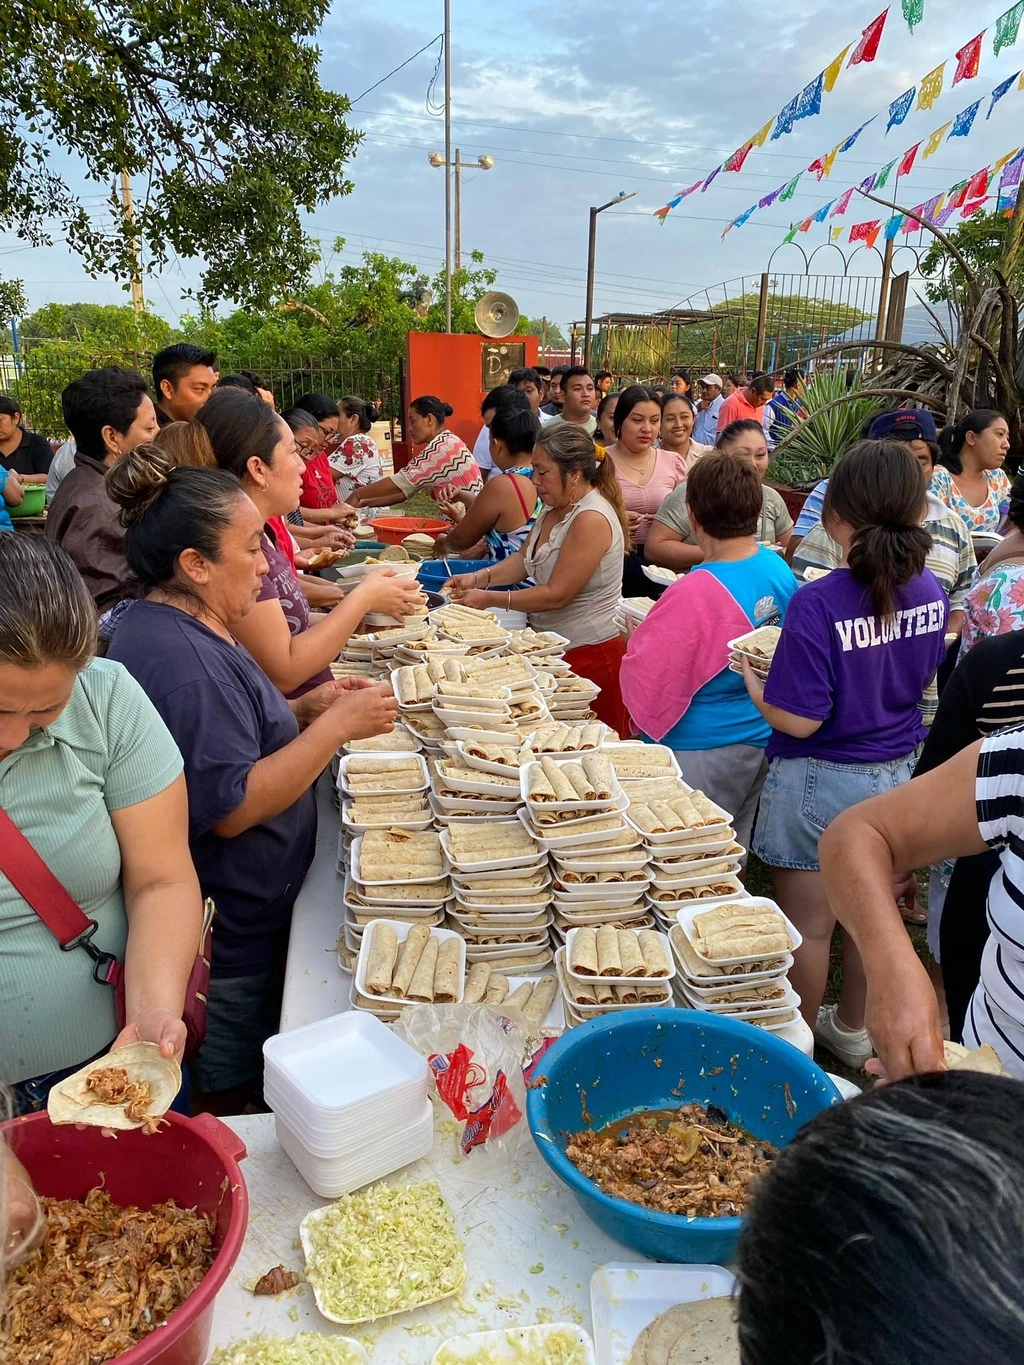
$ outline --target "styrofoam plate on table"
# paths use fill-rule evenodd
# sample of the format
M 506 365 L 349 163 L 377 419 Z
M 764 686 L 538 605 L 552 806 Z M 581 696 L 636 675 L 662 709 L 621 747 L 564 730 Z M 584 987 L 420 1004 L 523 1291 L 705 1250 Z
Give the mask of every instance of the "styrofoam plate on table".
M 585 847 L 575 854 L 571 851 L 556 851 L 553 855 L 555 866 L 568 872 L 599 872 L 616 870 L 620 868 L 632 870 L 646 866 L 650 855 L 638 839 L 632 848 L 616 848 L 607 850 L 604 855 L 609 861 L 598 861 L 597 853 L 589 853 Z M 613 857 L 616 863 L 610 862 Z
M 549 1035 L 560 1034 L 565 1030 L 565 1019 L 561 992 L 556 990 L 555 996 L 544 1019 L 540 1025 L 542 1032 Z M 543 972 L 534 975 L 524 976 L 507 976 L 510 994 L 523 985 L 528 983 L 535 986 L 546 976 Z M 501 1007 L 500 1002 L 497 1008 Z
M 649 882 L 645 879 L 641 881 L 630 881 L 565 885 L 556 881 L 553 885 L 553 898 L 559 903 L 584 905 L 596 901 L 605 901 L 615 903 L 621 901 L 631 902 L 641 898 L 647 891 Z
M 658 931 L 668 970 L 666 975 L 658 977 L 629 977 L 591 976 L 574 972 L 570 966 L 573 943 L 580 931 L 578 928 L 570 931 L 566 938 L 566 973 L 575 980 L 592 984 L 596 981 L 611 985 L 635 985 L 639 980 L 655 985 L 668 984 L 676 974 L 676 962 L 667 935 Z
M 358 902 L 353 902 L 350 898 L 352 894 L 362 895 L 367 904 L 366 908 L 390 907 L 420 918 L 416 912 L 421 911 L 426 914 L 443 907 L 450 896 L 447 876 L 435 883 L 416 884 L 425 887 L 437 887 L 437 891 L 428 891 L 423 895 L 396 903 L 395 898 L 385 897 L 374 897 L 366 894 L 367 888 L 352 877 L 350 869 L 342 868 L 346 875 L 346 879 L 343 894 L 344 905 L 359 913 L 361 908 Z
M 497 726 L 506 725 L 511 727 L 513 723 L 511 712 L 507 707 L 502 711 L 478 709 L 471 710 L 442 708 L 435 704 L 433 710 L 436 717 L 449 729 L 477 725 L 490 730 L 495 730 Z
M 494 927 L 482 926 L 480 932 L 485 938 L 500 937 L 509 939 L 504 943 L 481 942 L 479 938 L 467 937 L 467 953 L 472 955 L 473 960 L 480 960 L 484 955 L 507 956 L 510 951 L 521 952 L 526 956 L 529 949 L 529 955 L 548 945 L 548 927 L 523 931 Z
M 511 688 L 506 685 L 496 686 L 493 693 L 485 696 L 464 695 L 454 691 L 445 690 L 439 693 L 436 684 L 432 704 L 437 708 L 448 710 L 469 710 L 474 712 L 506 711 L 514 700 Z M 453 688 L 459 684 L 453 683 Z
M 569 835 L 585 832 L 588 826 L 605 818 L 624 814 L 629 806 L 629 798 L 621 791 L 609 802 L 573 805 L 566 803 L 541 803 L 537 805 L 527 802 L 524 810 L 530 818 L 530 826 L 539 842 L 549 837 L 547 833 L 539 836 L 536 831 L 549 831 L 557 838 L 562 837 L 562 832 Z M 533 818 L 535 814 L 553 814 L 559 818 L 551 824 L 543 824 Z
M 590 846 L 599 846 L 614 832 L 606 829 L 594 829 L 594 825 L 604 818 L 604 814 L 600 813 L 586 820 L 564 822 L 560 825 L 540 827 L 533 825 L 527 809 L 520 807 L 517 811 L 517 816 L 545 852 L 576 848 L 581 849 Z M 622 816 L 621 810 L 607 813 L 612 816 Z M 624 819 L 621 827 L 629 829 Z
M 368 928 L 369 932 L 364 933 L 355 975 L 355 987 L 360 994 L 381 1004 L 402 1006 L 412 1003 L 407 998 L 388 995 L 374 995 L 366 990 L 366 972 L 375 936 L 382 924 L 387 924 L 394 930 L 400 947 L 408 936 L 412 926 L 401 921 L 377 921 Z M 459 953 L 461 970 L 458 979 L 458 991 L 455 1003 L 460 1003 L 464 992 L 466 965 L 466 946 L 463 936 L 453 931 L 438 928 L 431 930 L 431 934 L 442 941 L 456 939 L 461 947 Z
M 626 980 L 612 980 L 608 978 L 576 978 L 568 971 L 568 934 L 565 946 L 558 948 L 555 955 L 556 974 L 567 1010 L 571 1009 L 584 1018 L 600 1014 L 610 1009 L 626 1010 L 669 1005 L 673 999 L 672 983 L 669 979 L 661 978 L 653 981 L 649 978 L 633 978 Z M 658 1000 L 627 1002 L 616 999 L 612 1001 L 592 1004 L 579 1003 L 572 997 L 572 984 L 574 980 L 584 984 L 627 985 L 636 986 L 640 980 L 646 985 L 664 987 L 663 993 Z
M 694 855 L 694 865 L 699 866 L 697 859 L 713 861 L 726 855 L 731 846 L 737 842 L 731 833 L 711 840 L 694 840 L 682 841 L 677 845 L 660 845 L 651 847 L 650 855 L 654 861 L 662 863 L 681 860 Z M 740 857 L 738 853 L 730 856 Z
M 563 905 L 554 905 L 555 924 L 565 932 L 574 927 L 599 927 L 603 924 L 613 921 L 638 927 L 634 922 L 640 920 L 649 921 L 650 927 L 655 927 L 652 914 L 643 901 L 637 903 L 620 907 L 603 907 L 599 910 L 569 908 Z
M 519 764 L 511 765 L 484 759 L 467 752 L 468 745 L 475 741 L 457 741 L 455 745 L 456 751 L 464 764 L 485 773 L 489 773 L 500 776 L 508 776 L 517 775 L 519 770 Z M 516 743 L 505 743 L 501 747 L 521 751 L 522 746 Z
M 429 884 L 444 880 L 449 873 L 444 860 L 444 851 L 442 846 L 442 872 L 438 874 L 412 876 L 402 871 L 400 865 L 397 869 L 397 876 L 386 880 L 368 880 L 359 875 L 363 837 L 360 835 L 353 840 L 351 851 L 351 863 L 354 878 L 364 887 L 371 887 L 394 884 L 396 880 L 408 884 Z
M 378 756 L 363 754 L 347 756 L 339 761 L 338 786 L 354 796 L 363 795 L 404 795 L 426 790 L 429 786 L 429 779 L 425 761 L 422 752 L 408 752 L 410 753 L 390 752 L 380 755 L 383 765 L 389 760 L 400 758 L 412 758 L 416 759 L 422 774 L 422 779 L 407 787 L 383 789 L 377 793 L 368 788 L 358 793 L 352 792 L 347 783 L 348 768 L 354 758 L 361 761 Z
M 538 867 L 546 860 L 544 851 L 536 847 L 522 854 L 515 854 L 502 858 L 483 859 L 476 861 L 469 861 L 465 859 L 456 860 L 451 847 L 451 840 L 448 831 L 442 831 L 440 837 L 442 848 L 452 867 L 465 874 L 480 874 Z M 509 821 L 503 822 L 506 826 L 510 824 L 521 828 L 514 817 Z
M 637 1339 L 642 1331 L 656 1318 L 675 1305 L 711 1298 L 732 1296 L 736 1280 L 728 1270 L 716 1265 L 660 1265 L 646 1261 L 633 1264 L 613 1262 L 600 1266 L 591 1278 L 591 1309 L 597 1352 L 597 1365 L 628 1365 Z
M 637 910 L 643 914 L 651 913 L 645 897 L 640 896 L 632 900 L 614 897 L 597 898 L 582 900 L 569 900 L 559 897 L 552 898 L 552 908 L 570 920 L 583 916 L 598 917 L 614 917 L 624 910 Z
M 648 901 L 650 905 L 673 922 L 679 909 L 691 906 L 696 914 L 720 905 L 749 900 L 753 897 L 744 888 L 735 893 L 727 895 L 708 896 L 697 899 L 668 899 L 656 895 L 654 886 L 648 888 Z M 671 895 L 678 895 L 674 891 Z
M 360 1104 L 369 1112 L 384 1095 L 423 1085 L 425 1094 L 427 1072 L 425 1060 L 405 1043 L 391 1035 L 348 1017 L 348 1011 L 269 1037 L 263 1045 L 265 1064 L 288 1077 L 305 1102 L 333 1111 L 358 1112 Z
M 446 772 L 439 765 L 437 774 L 439 781 L 452 790 L 457 791 L 464 791 L 471 795 L 481 793 L 498 796 L 503 799 L 521 801 L 519 786 L 510 782 L 500 783 L 494 779 L 497 775 L 474 771 L 474 776 L 470 778 L 458 774 L 452 775 Z
M 521 765 L 519 775 L 522 800 L 531 808 L 542 810 L 559 812 L 569 810 L 599 811 L 611 808 L 613 802 L 624 794 L 616 775 L 612 774 L 611 798 L 585 800 L 581 798 L 566 801 L 536 802 L 529 798 L 530 776 L 541 764 L 537 760 Z M 582 767 L 581 756 L 577 751 L 569 753 L 546 755 L 549 760 L 560 767 L 571 762 Z
M 456 1365 L 460 1360 L 469 1362 L 485 1360 L 491 1365 L 514 1364 L 527 1359 L 549 1359 L 545 1351 L 545 1343 L 558 1332 L 583 1348 L 582 1365 L 596 1365 L 597 1359 L 590 1335 L 577 1325 L 568 1323 L 547 1323 L 534 1326 L 517 1327 L 463 1334 L 447 1339 L 433 1356 L 432 1365 Z
M 728 886 L 729 890 L 720 894 L 726 897 L 736 896 L 741 898 L 747 894 L 745 889 L 737 874 L 739 867 L 738 862 L 733 870 L 708 876 L 674 876 L 657 867 L 652 867 L 651 895 L 657 899 L 662 899 L 661 892 L 666 891 L 697 890 L 703 886 L 717 885 Z M 717 892 L 714 898 L 719 898 Z
M 675 986 L 684 1000 L 691 1008 L 752 1023 L 771 1022 L 789 1019 L 798 1009 L 802 999 L 791 987 L 786 997 L 780 1000 L 760 1003 L 712 1004 L 691 992 L 680 980 Z
M 467 869 L 457 868 L 452 873 L 453 886 L 460 892 L 466 892 L 483 897 L 492 896 L 497 897 L 502 894 L 502 889 L 508 882 L 542 874 L 541 880 L 534 889 L 540 892 L 552 883 L 546 854 L 540 853 L 534 862 L 529 865 L 495 869 L 483 869 L 477 865 Z
M 746 977 L 734 983 L 720 981 L 713 984 L 694 982 L 681 966 L 677 979 L 679 984 L 695 1001 L 706 1002 L 711 997 L 726 991 L 742 990 L 778 982 L 785 990 L 785 994 L 776 999 L 754 1002 L 725 1002 L 725 1008 L 752 1009 L 759 1010 L 765 1008 L 794 1007 L 800 1001 L 788 980 L 786 971 L 781 969 L 769 975 L 765 979 Z M 697 1006 L 715 1011 L 717 1007 L 713 1004 L 701 1004 Z
M 735 973 L 726 973 L 716 976 L 707 975 L 699 976 L 691 972 L 672 939 L 675 933 L 683 934 L 682 926 L 676 921 L 669 930 L 669 939 L 679 970 L 678 978 L 689 986 L 701 989 L 727 988 L 733 985 L 741 986 L 745 983 L 756 984 L 787 974 L 793 965 L 792 953 L 783 954 L 767 960 L 780 963 L 779 966 L 757 972 Z
M 506 801 L 500 799 L 494 802 L 475 799 L 467 793 L 462 793 L 458 796 L 447 796 L 438 791 L 432 791 L 428 797 L 428 802 L 436 815 L 460 814 L 470 815 L 478 811 L 481 818 L 485 816 L 499 816 L 505 819 L 519 810 L 521 803 L 517 792 L 514 798 Z
M 476 726 L 448 726 L 448 738 L 455 742 L 490 744 L 506 747 L 522 747 L 534 734 L 535 730 L 528 730 L 525 734 L 511 721 L 499 728 L 489 728 L 483 724 Z
M 677 907 L 677 921 L 680 925 L 696 955 L 703 961 L 713 966 L 739 965 L 748 962 L 761 960 L 764 954 L 715 959 L 709 959 L 695 947 L 693 935 L 693 919 L 707 907 L 701 902 L 689 902 Z M 775 901 L 765 897 L 747 897 L 752 908 L 767 907 L 782 918 L 788 930 L 792 942 L 789 951 L 794 952 L 801 946 L 803 939 L 797 928 L 785 915 Z
M 667 756 L 669 762 L 662 768 L 653 770 L 638 776 L 632 776 L 615 773 L 623 783 L 655 779 L 659 777 L 676 777 L 682 780 L 682 772 L 675 754 L 667 745 L 651 744 L 637 740 L 625 740 L 604 745 L 603 754 L 610 759 L 614 767 L 616 757 L 620 757 L 627 762 L 630 750 L 657 751 Z
M 733 816 L 716 805 L 715 809 L 721 813 L 721 820 L 711 825 L 694 828 L 689 831 L 691 842 L 706 842 L 729 835 L 731 840 L 735 836 L 732 826 Z M 651 833 L 644 831 L 630 820 L 632 826 L 643 839 L 655 849 L 664 846 L 676 845 L 685 842 L 682 836 L 688 831 L 674 830 L 663 833 Z
M 505 909 L 493 913 L 479 911 L 472 907 L 466 907 L 456 900 L 447 912 L 449 918 L 472 934 L 487 932 L 517 931 L 522 928 L 538 932 L 549 927 L 553 921 L 553 915 L 549 906 L 529 907 L 521 911 L 509 911 Z
M 467 961 L 474 963 L 480 961 L 531 959 L 551 946 L 547 930 L 538 942 L 488 945 L 467 944 Z
M 407 815 L 393 815 L 389 818 L 371 822 L 353 822 L 348 818 L 347 809 L 352 805 L 351 801 L 342 801 L 341 818 L 345 831 L 357 837 L 373 829 L 386 829 L 398 826 L 411 832 L 421 832 L 430 828 L 433 820 L 429 807 L 421 817 L 411 818 Z

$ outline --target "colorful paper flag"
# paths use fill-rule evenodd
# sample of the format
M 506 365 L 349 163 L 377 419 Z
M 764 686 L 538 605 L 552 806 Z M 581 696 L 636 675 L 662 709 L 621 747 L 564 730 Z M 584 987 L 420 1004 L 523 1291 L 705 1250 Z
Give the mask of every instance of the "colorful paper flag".
M 919 142 L 905 152 L 896 171 L 897 177 L 909 175 L 913 168 L 921 143 Z
M 957 208 L 961 207 L 965 201 L 969 182 L 966 179 L 951 187 L 947 194 L 947 207 Z
M 706 191 L 722 169 L 722 165 L 718 165 L 707 177 L 700 186 L 701 193 L 707 192 Z
M 930 135 L 925 144 L 922 154 L 922 159 L 926 159 L 932 155 L 939 147 L 952 126 L 952 121 L 948 121 L 943 125 L 937 129 Z
M 878 173 L 874 181 L 874 188 L 879 189 L 884 188 L 899 158 L 895 158 Z
M 902 0 L 902 13 L 912 35 L 916 26 L 922 21 L 924 13 L 924 0 Z
M 781 195 L 786 186 L 780 186 L 758 201 L 758 208 L 763 209 L 769 207 Z
M 836 200 L 834 209 L 832 211 L 831 217 L 841 216 L 845 214 L 855 190 L 851 188 L 847 190 Z
M 745 224 L 756 210 L 756 205 L 753 205 L 742 213 L 732 221 L 732 226 L 739 228 Z
M 830 231 L 830 242 L 834 244 L 838 242 L 840 239 L 844 230 L 844 226 L 840 224 L 832 227 Z
M 697 181 L 679 193 L 678 199 L 680 200 L 684 199 L 701 188 L 703 181 Z
M 853 147 L 861 134 L 878 116 L 874 115 L 860 126 L 842 142 L 838 145 L 837 150 L 840 154 L 845 153 Z
M 807 217 L 798 227 L 798 231 L 802 233 L 807 232 L 812 225 L 814 220 L 813 217 Z
M 1020 0 L 996 19 L 995 32 L 993 42 L 993 52 L 997 57 L 1004 48 L 1012 47 L 1016 43 L 1021 23 L 1024 18 L 1024 0 Z
M 961 81 L 975 78 L 978 74 L 985 29 L 960 49 L 956 54 L 957 65 L 952 82 L 953 87 Z
M 952 128 L 949 134 L 949 138 L 962 137 L 967 137 L 971 131 L 981 103 L 980 99 L 963 110 L 954 118 Z
M 933 219 L 943 198 L 943 194 L 939 193 L 930 198 L 929 200 L 915 208 L 914 213 L 926 223 L 930 223 Z
M 798 231 L 800 230 L 798 226 L 791 226 L 790 230 L 783 239 L 783 244 L 788 244 L 793 242 Z
M 797 120 L 815 115 L 820 113 L 823 84 L 823 73 L 819 73 L 817 77 L 805 87 L 798 97 Z
M 925 76 L 918 86 L 918 93 L 917 108 L 926 111 L 931 109 L 942 92 L 944 83 L 944 71 L 946 62 L 944 61 Z
M 825 69 L 823 74 L 824 91 L 831 94 L 842 68 L 843 62 L 852 44 L 848 44 L 842 51 Z
M 792 132 L 796 118 L 800 95 L 795 95 L 779 112 L 774 130 L 771 134 L 771 140 L 776 140 L 785 134 Z
M 993 163 L 992 168 L 992 175 L 999 174 L 1018 154 L 1021 149 L 1013 149 L 1015 150 L 1006 154 Z
M 889 104 L 887 128 L 886 132 L 890 131 L 893 127 L 901 125 L 906 119 L 910 112 L 917 92 L 915 86 Z
M 968 218 L 985 207 L 987 200 L 987 198 L 965 203 L 960 216 L 964 219 Z
M 990 100 L 990 105 L 986 115 L 986 120 L 991 118 L 994 109 L 996 105 L 1009 91 L 1011 87 L 1018 79 L 1022 73 L 1018 72 L 1002 81 L 991 93 Z
M 812 220 L 817 223 L 825 222 L 836 200 L 832 200 L 817 210 L 812 216 Z
M 829 176 L 832 170 L 839 148 L 835 147 L 827 154 L 818 158 L 807 167 L 808 171 L 815 173 L 819 181 Z
M 944 228 L 946 223 L 955 211 L 957 206 L 948 202 L 948 200 L 936 213 L 933 220 L 933 224 L 941 229 Z
M 754 145 L 758 147 L 762 147 L 767 139 L 775 123 L 775 119 L 773 118 L 767 122 L 751 140 Z
M 969 179 L 966 189 L 965 199 L 969 201 L 983 198 L 987 193 L 990 174 L 990 170 L 987 166 Z
M 1015 210 L 1017 197 L 1014 193 L 1013 195 L 999 196 L 997 207 L 997 211 L 1008 218 Z
M 861 182 L 858 188 L 865 193 L 870 193 L 875 186 L 878 178 L 878 174 L 873 172 Z
M 1005 188 L 1019 185 L 1024 165 L 1024 149 L 1018 152 L 1008 161 L 1003 169 L 999 186 L 1000 190 Z
M 802 173 L 799 173 L 788 182 L 779 193 L 778 197 L 780 201 L 786 201 L 792 199 L 796 191 L 797 186 L 801 178 Z
M 724 170 L 728 172 L 738 172 L 742 170 L 743 166 L 753 147 L 752 139 L 736 150 L 724 164 Z
M 902 226 L 906 216 L 902 214 L 895 214 L 886 221 L 884 228 L 884 235 L 887 240 L 893 240 L 898 234 Z
M 657 218 L 662 226 L 670 211 L 670 206 L 666 205 L 654 211 L 653 216 Z
M 863 241 L 869 246 L 873 246 L 881 226 L 881 220 L 872 220 L 853 225 L 850 230 L 849 237 L 850 242 Z
M 876 57 L 889 10 L 887 8 L 863 30 L 861 39 L 851 56 L 847 65 L 851 67 L 858 64 L 873 62 Z

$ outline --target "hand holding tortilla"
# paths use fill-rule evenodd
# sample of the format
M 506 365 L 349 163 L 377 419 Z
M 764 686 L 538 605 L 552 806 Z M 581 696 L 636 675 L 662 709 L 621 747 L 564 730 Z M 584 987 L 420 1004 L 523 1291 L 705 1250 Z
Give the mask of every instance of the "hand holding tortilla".
M 158 1131 L 160 1120 L 171 1106 L 182 1085 L 181 1069 L 175 1060 L 162 1056 L 158 1044 L 143 1042 L 123 1047 L 88 1064 L 51 1088 L 47 1108 L 51 1122 L 56 1125 L 73 1123 L 119 1130 L 143 1129 L 147 1134 Z

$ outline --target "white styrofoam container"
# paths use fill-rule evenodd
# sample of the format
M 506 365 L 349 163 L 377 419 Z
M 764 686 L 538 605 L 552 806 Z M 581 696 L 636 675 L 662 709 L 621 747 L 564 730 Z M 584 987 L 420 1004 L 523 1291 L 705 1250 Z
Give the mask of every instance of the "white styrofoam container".
M 780 962 L 778 967 L 766 971 L 699 976 L 692 974 L 686 966 L 681 954 L 677 950 L 672 936 L 677 932 L 683 934 L 682 926 L 676 920 L 669 931 L 669 937 L 675 959 L 679 969 L 679 979 L 698 990 L 727 988 L 732 985 L 741 986 L 745 983 L 756 984 L 782 976 L 787 975 L 793 964 L 792 954 L 779 955 L 769 960 Z
M 646 1326 L 675 1305 L 711 1298 L 732 1296 L 735 1284 L 734 1275 L 718 1265 L 663 1265 L 646 1261 L 641 1263 L 608 1263 L 598 1268 L 591 1280 L 591 1303 L 593 1327 L 597 1350 L 597 1365 L 629 1365 L 637 1339 Z
M 464 1361 L 469 1365 L 482 1360 L 498 1365 L 504 1362 L 513 1365 L 524 1360 L 541 1360 L 547 1358 L 544 1352 L 545 1344 L 555 1333 L 564 1334 L 582 1347 L 581 1365 L 597 1365 L 593 1343 L 588 1333 L 574 1323 L 551 1323 L 525 1327 L 519 1327 L 462 1334 L 446 1340 L 434 1355 L 431 1365 L 439 1365 L 443 1362 Z
M 451 846 L 451 838 L 448 830 L 442 830 L 440 836 L 442 849 L 452 869 L 464 873 L 472 874 L 497 873 L 519 871 L 524 874 L 532 870 L 538 869 L 546 863 L 546 854 L 536 846 L 531 850 L 521 854 L 517 853 L 503 858 L 485 858 L 473 861 L 463 858 L 457 860 Z M 511 823 L 521 829 L 520 823 L 513 818 Z M 507 826 L 510 822 L 505 821 L 503 825 Z
M 660 891 L 692 890 L 708 884 L 729 885 L 729 893 L 722 893 L 729 898 L 735 896 L 742 899 L 746 894 L 745 888 L 737 875 L 739 868 L 737 863 L 733 870 L 708 876 L 687 876 L 677 877 L 667 874 L 656 865 L 652 865 L 652 878 L 651 895 L 661 900 Z M 685 904 L 691 902 L 679 902 Z
M 361 835 L 353 840 L 351 851 L 351 865 L 355 878 L 363 888 L 395 884 L 395 877 L 388 880 L 365 880 L 358 876 L 358 871 L 360 867 L 363 840 Z M 444 858 L 444 851 L 442 847 L 442 870 L 440 874 L 410 876 L 399 869 L 400 875 L 398 879 L 403 883 L 420 885 L 435 883 L 447 877 L 448 871 Z
M 268 1038 L 262 1047 L 266 1068 L 288 1080 L 307 1104 L 337 1113 L 370 1112 L 383 1098 L 406 1086 L 426 1090 L 427 1074 L 425 1058 L 388 1030 L 355 1018 L 347 1011 Z
M 682 906 L 677 906 L 677 921 L 685 934 L 695 954 L 710 965 L 715 966 L 739 965 L 744 963 L 761 960 L 764 954 L 716 959 L 709 959 L 696 948 L 693 936 L 693 925 L 695 916 L 708 908 L 705 902 L 689 902 Z M 748 897 L 751 908 L 769 908 L 784 921 L 792 942 L 790 951 L 795 952 L 803 942 L 802 936 L 794 924 L 786 917 L 777 903 L 767 897 Z
M 373 995 L 366 990 L 366 974 L 375 936 L 381 924 L 388 924 L 395 932 L 399 945 L 403 944 L 413 926 L 396 921 L 377 921 L 368 928 L 370 932 L 364 933 L 356 968 L 354 986 L 359 993 L 383 1004 L 394 1004 L 402 1007 L 417 1003 L 406 998 L 389 995 Z M 459 942 L 460 974 L 457 980 L 457 993 L 455 1003 L 460 1003 L 464 992 L 466 965 L 466 942 L 462 935 L 449 930 L 439 928 L 431 930 L 431 934 L 442 941 L 453 939 Z
M 275 1116 L 276 1135 L 282 1148 L 291 1159 L 310 1188 L 324 1198 L 337 1198 L 393 1173 L 428 1154 L 433 1148 L 433 1115 L 429 1102 L 426 1116 L 404 1134 L 401 1144 L 394 1147 L 378 1146 L 357 1163 L 335 1158 L 322 1158 L 306 1151 L 300 1139 L 279 1116 Z M 361 1013 L 358 1017 L 374 1017 Z
M 429 779 L 425 761 L 421 752 L 398 753 L 389 752 L 380 756 L 383 761 L 398 758 L 412 758 L 417 761 L 422 775 L 421 779 L 406 787 L 389 789 L 376 793 L 369 789 L 358 793 L 352 792 L 347 782 L 348 768 L 353 759 L 363 761 L 376 756 L 364 754 L 347 756 L 339 761 L 338 787 L 353 796 L 364 795 L 404 795 L 425 790 L 429 787 Z
M 653 978 L 643 977 L 628 977 L 590 976 L 573 971 L 570 964 L 572 951 L 575 939 L 581 931 L 577 927 L 567 934 L 566 945 L 565 972 L 575 980 L 590 984 L 596 981 L 610 985 L 635 985 L 639 980 L 655 984 L 669 983 L 676 975 L 676 964 L 667 935 L 657 931 L 662 942 L 662 948 L 669 971 L 665 976 Z
M 438 777 L 443 784 L 452 790 L 466 792 L 470 795 L 482 793 L 497 796 L 503 799 L 520 801 L 520 793 L 517 787 L 507 783 L 500 783 L 494 780 L 497 775 L 474 771 L 474 778 L 469 778 L 458 774 L 452 775 L 439 766 Z

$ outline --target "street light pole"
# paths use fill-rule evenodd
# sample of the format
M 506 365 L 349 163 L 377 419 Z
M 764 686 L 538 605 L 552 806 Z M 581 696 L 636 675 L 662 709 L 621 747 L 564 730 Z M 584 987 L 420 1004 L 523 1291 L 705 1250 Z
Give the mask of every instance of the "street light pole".
M 451 172 L 451 27 L 450 0 L 444 0 L 444 67 L 445 89 L 445 295 L 445 332 L 452 333 L 452 195 Z
M 599 207 L 590 207 L 589 214 L 588 261 L 587 268 L 585 324 L 583 360 L 583 364 L 589 371 L 591 356 L 591 336 L 593 317 L 593 302 L 596 253 L 596 230 L 598 214 L 640 193 L 635 191 L 628 194 L 621 191 L 616 197 Z
M 454 268 L 457 273 L 461 268 L 461 171 L 462 167 L 460 150 L 456 148 L 454 158 L 455 191 Z

